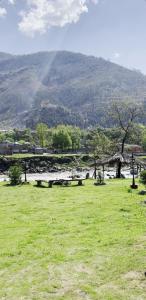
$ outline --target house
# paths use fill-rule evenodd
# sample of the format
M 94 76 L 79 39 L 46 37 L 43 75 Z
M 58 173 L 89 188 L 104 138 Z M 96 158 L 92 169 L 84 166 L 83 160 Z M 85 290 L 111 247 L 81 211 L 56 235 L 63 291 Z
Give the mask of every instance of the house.
M 125 146 L 125 150 L 129 153 L 142 153 L 143 152 L 143 148 L 141 146 L 132 144 L 126 144 Z
M 0 155 L 12 155 L 13 153 L 12 146 L 13 144 L 11 142 L 7 141 L 4 141 L 0 143 Z
M 10 155 L 14 154 L 27 153 L 32 152 L 31 149 L 32 151 L 31 147 L 32 148 L 30 144 L 31 143 L 27 143 L 21 144 L 18 142 L 16 142 L 14 143 L 6 140 L 6 141 L 1 142 L 0 145 L 0 155 Z
M 33 150 L 33 153 L 36 154 L 43 154 L 45 152 L 44 148 L 39 147 L 35 147 Z

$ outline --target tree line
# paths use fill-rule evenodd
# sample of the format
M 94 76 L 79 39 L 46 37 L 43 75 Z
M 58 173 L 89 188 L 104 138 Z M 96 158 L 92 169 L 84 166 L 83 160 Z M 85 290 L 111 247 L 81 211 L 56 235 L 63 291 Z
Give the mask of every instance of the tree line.
M 63 151 L 70 150 L 74 151 L 79 149 L 94 153 L 97 157 L 105 153 L 110 152 L 118 151 L 122 153 L 125 151 L 125 144 L 135 144 L 141 146 L 145 152 L 146 150 L 146 126 L 138 121 L 141 113 L 141 108 L 140 104 L 136 105 L 135 103 L 127 101 L 122 101 L 118 102 L 112 102 L 110 106 L 107 110 L 107 117 L 109 120 L 109 127 L 104 128 L 104 127 L 87 128 L 83 130 L 76 126 L 64 125 L 59 125 L 50 129 L 46 124 L 42 123 L 38 123 L 34 131 L 33 131 L 28 128 L 21 130 L 15 129 L 11 131 L 3 133 L 2 131 L 0 134 L 0 142 L 7 140 L 11 142 L 18 142 L 22 144 L 26 142 L 43 148 L 50 148 L 50 149 Z

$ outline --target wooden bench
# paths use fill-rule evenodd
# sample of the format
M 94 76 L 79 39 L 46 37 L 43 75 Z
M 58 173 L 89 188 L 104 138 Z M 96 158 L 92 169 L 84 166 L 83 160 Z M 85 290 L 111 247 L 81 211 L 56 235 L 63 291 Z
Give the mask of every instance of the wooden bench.
M 78 182 L 78 186 L 82 186 L 83 185 L 83 181 L 87 178 L 73 178 L 75 179 L 69 178 L 66 178 L 62 179 L 53 179 L 48 181 L 46 180 L 35 180 L 37 184 L 38 187 L 41 187 L 43 182 L 48 184 L 48 187 L 51 188 L 52 188 L 53 184 L 58 182 L 59 183 L 63 185 L 66 185 L 66 187 L 69 183 L 74 182 Z

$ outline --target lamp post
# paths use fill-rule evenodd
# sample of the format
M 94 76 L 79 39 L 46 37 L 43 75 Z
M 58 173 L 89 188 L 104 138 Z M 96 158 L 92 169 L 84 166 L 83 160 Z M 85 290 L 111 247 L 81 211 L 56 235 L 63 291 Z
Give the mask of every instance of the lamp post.
M 131 160 L 132 166 L 132 183 L 131 188 L 133 189 L 137 189 L 138 187 L 139 186 L 135 184 L 135 173 L 134 166 L 135 160 L 133 152 L 132 154 Z

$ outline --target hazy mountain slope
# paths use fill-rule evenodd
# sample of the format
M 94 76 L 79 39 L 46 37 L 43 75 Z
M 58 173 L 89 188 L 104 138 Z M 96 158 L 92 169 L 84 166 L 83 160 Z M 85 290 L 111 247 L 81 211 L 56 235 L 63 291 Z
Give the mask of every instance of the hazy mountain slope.
M 35 126 L 35 122 L 40 121 L 47 122 L 49 126 L 61 123 L 67 123 L 76 124 L 82 126 L 87 126 L 91 124 L 100 123 L 106 107 L 114 97 L 134 97 L 136 101 L 140 101 L 144 99 L 146 88 L 146 77 L 139 72 L 126 69 L 103 59 L 62 51 L 64 52 L 45 52 L 28 55 L 18 56 L 12 56 L 8 54 L 0 53 L 0 124 L 4 126 L 13 126 L 18 127 L 28 125 Z
M 12 58 L 12 55 L 8 53 L 0 52 L 0 62 L 5 61 Z

